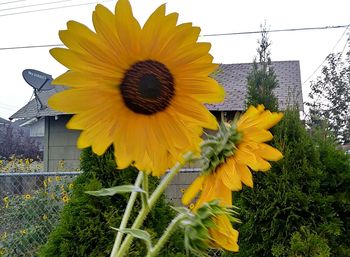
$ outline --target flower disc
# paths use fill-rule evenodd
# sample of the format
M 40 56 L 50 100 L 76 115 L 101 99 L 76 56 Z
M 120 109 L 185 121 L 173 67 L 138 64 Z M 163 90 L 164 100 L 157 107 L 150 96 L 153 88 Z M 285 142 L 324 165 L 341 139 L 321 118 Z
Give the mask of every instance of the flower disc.
M 139 169 L 160 177 L 169 167 L 182 160 L 182 155 L 188 151 L 199 152 L 203 128 L 217 129 L 217 120 L 202 104 L 222 102 L 225 92 L 210 75 L 217 67 L 209 53 L 210 43 L 197 42 L 200 30 L 189 23 L 177 25 L 178 13 L 165 14 L 165 5 L 160 6 L 149 18 L 142 28 L 134 17 L 128 0 L 118 0 L 114 14 L 102 5 L 97 5 L 93 15 L 94 32 L 79 22 L 69 21 L 66 30 L 60 32 L 60 38 L 67 48 L 53 48 L 50 54 L 70 70 L 56 78 L 54 84 L 68 86 L 68 89 L 56 94 L 48 100 L 50 107 L 74 115 L 67 125 L 68 128 L 82 130 L 78 142 L 79 149 L 91 146 L 94 152 L 100 155 L 104 153 L 109 146 L 113 145 L 117 164 L 120 169 L 132 164 Z

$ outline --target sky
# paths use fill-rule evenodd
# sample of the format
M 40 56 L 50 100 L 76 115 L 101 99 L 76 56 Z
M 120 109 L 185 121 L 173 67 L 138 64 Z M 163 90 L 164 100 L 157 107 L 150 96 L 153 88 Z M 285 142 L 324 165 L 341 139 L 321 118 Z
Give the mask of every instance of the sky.
M 15 49 L 3 49 L 12 47 L 27 46 L 61 44 L 57 31 L 66 29 L 66 21 L 73 20 L 83 23 L 92 28 L 91 16 L 97 1 L 90 0 L 0 0 L 0 117 L 7 119 L 33 97 L 33 89 L 23 80 L 22 73 L 23 69 L 35 69 L 56 77 L 67 70 L 49 54 L 50 47 Z M 190 22 L 197 26 L 201 27 L 201 35 L 223 33 L 251 31 L 259 31 L 261 24 L 265 22 L 271 30 L 291 28 L 318 27 L 344 25 L 350 24 L 350 0 L 344 0 L 263 0 L 162 0 L 130 0 L 135 16 L 142 25 L 151 13 L 161 4 L 167 3 L 167 12 L 179 12 L 179 23 Z M 330 52 L 341 52 L 350 34 L 350 28 L 334 29 L 271 33 L 269 35 L 271 42 L 271 57 L 273 61 L 300 60 L 303 97 L 306 102 L 309 91 L 310 80 L 315 79 L 320 73 L 320 69 L 315 72 Z M 212 47 L 210 52 L 214 57 L 214 61 L 218 63 L 251 63 L 256 54 L 258 34 L 248 35 L 210 36 L 201 36 L 199 40 L 212 43 Z M 114 11 L 116 0 L 111 1 L 98 1 Z

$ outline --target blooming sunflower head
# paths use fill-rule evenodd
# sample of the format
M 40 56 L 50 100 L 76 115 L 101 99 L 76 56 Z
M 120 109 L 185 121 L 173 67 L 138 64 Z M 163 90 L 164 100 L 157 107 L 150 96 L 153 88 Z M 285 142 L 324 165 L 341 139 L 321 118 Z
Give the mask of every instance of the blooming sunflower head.
M 220 206 L 217 201 L 212 201 L 204 204 L 193 212 L 190 212 L 187 208 L 187 213 L 182 210 L 182 212 L 187 214 L 186 218 L 182 219 L 181 224 L 184 230 L 185 242 L 185 246 L 186 250 L 194 255 L 203 257 L 204 256 L 208 256 L 206 252 L 208 249 L 213 248 L 224 249 L 232 251 L 238 251 L 238 247 L 237 243 L 238 237 L 238 231 L 233 229 L 231 222 L 238 222 L 240 221 L 232 216 L 238 214 L 234 210 L 229 208 Z
M 195 208 L 200 207 L 203 203 L 218 199 L 223 206 L 232 205 L 232 200 L 231 191 L 238 191 L 242 189 L 242 183 L 253 188 L 253 179 L 250 169 L 256 171 L 267 171 L 271 166 L 268 161 L 277 161 L 283 157 L 279 151 L 271 146 L 265 143 L 273 138 L 272 134 L 268 130 L 280 121 L 283 116 L 283 113 L 272 113 L 264 108 L 261 104 L 257 107 L 251 106 L 239 119 L 235 119 L 231 124 L 221 123 L 219 132 L 215 136 L 211 136 L 207 141 L 203 143 L 202 158 L 204 164 L 202 173 L 188 188 L 183 195 L 182 202 L 186 205 L 190 203 L 200 191 L 201 193 L 196 203 Z
M 191 23 L 177 24 L 178 13 L 165 14 L 165 5 L 159 6 L 142 27 L 134 17 L 128 0 L 118 0 L 114 14 L 102 5 L 97 5 L 93 15 L 94 31 L 77 22 L 71 21 L 67 23 L 67 29 L 59 33 L 61 39 L 67 48 L 56 48 L 51 50 L 51 54 L 70 70 L 57 78 L 53 82 L 60 85 L 68 86 L 68 90 L 64 90 L 50 98 L 49 105 L 54 109 L 68 113 L 75 114 L 67 125 L 68 128 L 82 130 L 77 145 L 81 148 L 92 146 L 93 151 L 98 154 L 103 154 L 110 145 L 114 145 L 115 157 L 119 168 L 124 168 L 132 163 L 139 169 L 160 176 L 177 161 L 181 161 L 183 153 L 190 151 L 199 152 L 203 128 L 217 129 L 216 118 L 205 108 L 204 103 L 221 102 L 224 97 L 224 91 L 210 75 L 218 66 L 212 63 L 213 58 L 209 53 L 211 45 L 207 43 L 197 42 L 200 28 L 194 27 Z

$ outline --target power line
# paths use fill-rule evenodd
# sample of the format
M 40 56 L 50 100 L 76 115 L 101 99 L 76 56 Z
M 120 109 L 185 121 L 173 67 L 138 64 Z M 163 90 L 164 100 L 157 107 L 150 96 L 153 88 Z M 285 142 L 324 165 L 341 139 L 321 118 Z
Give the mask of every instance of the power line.
M 62 44 L 47 44 L 45 45 L 32 45 L 22 46 L 18 46 L 10 47 L 0 48 L 0 52 L 2 50 L 13 50 L 22 49 L 37 48 L 54 47 L 61 46 L 65 46 Z
M 346 25 L 329 26 L 317 27 L 313 27 L 295 28 L 281 29 L 269 30 L 268 33 L 283 32 L 290 32 L 301 31 L 314 30 L 318 30 L 335 29 L 348 27 L 350 24 Z M 212 34 L 208 34 L 200 35 L 203 37 L 224 36 L 232 36 L 239 35 L 256 34 L 260 34 L 261 32 L 261 30 L 257 31 L 252 31 L 238 32 L 220 33 Z
M 347 27 L 342 36 L 343 37 L 347 29 L 350 25 L 350 24 L 347 25 L 329 26 L 323 27 L 305 28 L 301 28 L 285 29 L 273 30 L 273 32 L 290 32 L 300 30 L 315 30 L 317 29 L 324 30 L 325 28 L 330 29 L 335 29 Z M 0 48 L 0 52 L 2 50 L 11 50 L 24 49 L 37 48 L 52 47 L 56 47 L 65 46 L 62 44 L 46 44 L 42 45 L 34 45 L 20 46 L 6 47 Z M 253 31 L 249 32 L 237 32 L 231 35 L 239 35 L 252 34 L 261 33 L 261 31 Z M 217 35 L 215 36 L 225 35 L 223 34 L 210 34 L 212 36 Z M 339 43 L 340 39 L 339 39 L 337 43 L 333 48 L 332 51 L 334 50 L 335 46 Z M 205 35 L 200 35 L 203 36 L 209 36 L 209 33 Z
M 26 1 L 27 0 L 15 0 L 17 1 L 12 1 L 1 3 L 0 4 L 1 5 L 9 4 L 14 3 Z
M 329 55 L 329 54 L 333 53 L 336 47 L 343 38 L 347 31 L 350 25 L 350 24 L 348 25 L 347 25 L 344 31 L 341 36 L 333 47 L 330 52 L 324 59 L 318 67 L 313 71 L 311 75 L 309 75 L 305 81 L 301 84 L 303 85 L 311 79 L 322 66 L 327 59 L 327 58 Z M 342 55 L 344 51 L 348 41 L 347 39 L 346 41 L 341 54 Z
M 60 9 L 64 8 L 75 7 L 87 5 L 94 4 L 102 3 L 107 2 L 114 1 L 112 0 L 104 0 L 106 1 L 95 2 L 91 2 L 78 4 L 70 5 L 61 6 L 49 8 L 40 9 L 27 11 L 11 13 L 7 14 L 4 14 L 0 15 L 0 17 L 11 16 L 15 15 L 31 13 L 45 11 Z
M 49 2 L 34 4 L 30 5 L 26 5 L 15 7 L 8 8 L 2 9 L 0 9 L 0 11 L 5 11 L 19 9 L 27 8 L 32 7 L 46 5 L 59 3 L 71 1 L 73 0 L 61 0 L 59 1 Z

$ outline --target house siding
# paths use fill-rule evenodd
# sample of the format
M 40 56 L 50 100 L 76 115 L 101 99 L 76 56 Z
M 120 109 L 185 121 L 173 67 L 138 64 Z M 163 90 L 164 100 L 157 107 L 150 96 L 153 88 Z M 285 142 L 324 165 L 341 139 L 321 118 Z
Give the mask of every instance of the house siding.
M 66 125 L 71 116 L 69 115 L 60 115 L 56 116 L 45 117 L 45 140 L 44 163 L 44 167 L 45 171 L 53 172 L 62 171 L 74 171 L 80 168 L 80 150 L 76 148 L 76 143 L 79 135 L 79 131 L 73 130 L 67 130 Z

